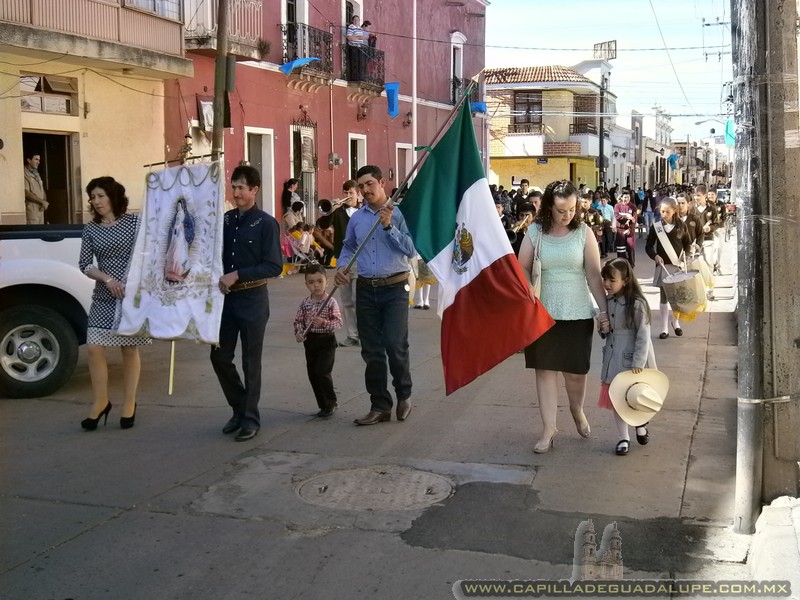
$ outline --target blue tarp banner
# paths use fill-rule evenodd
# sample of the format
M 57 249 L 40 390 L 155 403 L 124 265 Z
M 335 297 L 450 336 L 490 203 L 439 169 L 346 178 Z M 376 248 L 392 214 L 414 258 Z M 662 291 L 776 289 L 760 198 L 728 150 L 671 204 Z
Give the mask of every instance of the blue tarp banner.
M 393 119 L 399 115 L 399 83 L 396 82 L 384 83 L 384 87 L 387 97 L 387 111 L 390 117 Z
M 669 166 L 673 169 L 677 169 L 679 164 L 680 156 L 680 155 L 676 153 L 672 153 L 668 158 Z
M 470 102 L 470 108 L 471 112 L 476 113 L 487 113 L 487 106 L 485 102 Z
M 731 119 L 726 120 L 725 133 L 724 137 L 726 146 L 731 147 L 735 147 L 735 122 Z
M 313 56 L 308 58 L 299 58 L 292 61 L 286 63 L 279 67 L 279 70 L 283 73 L 288 76 L 294 69 L 302 66 L 308 63 L 315 61 L 319 61 L 321 59 Z

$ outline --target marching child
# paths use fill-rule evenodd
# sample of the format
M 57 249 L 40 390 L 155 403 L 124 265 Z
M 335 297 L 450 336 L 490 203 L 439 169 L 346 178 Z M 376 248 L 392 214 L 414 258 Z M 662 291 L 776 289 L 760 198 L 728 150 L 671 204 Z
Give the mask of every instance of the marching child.
M 610 331 L 605 337 L 601 377 L 601 388 L 599 406 L 613 410 L 619 439 L 615 449 L 616 455 L 625 455 L 629 452 L 630 440 L 629 426 L 614 408 L 609 393 L 609 387 L 616 374 L 629 370 L 638 375 L 645 368 L 656 369 L 655 357 L 650 336 L 650 309 L 629 262 L 623 258 L 616 258 L 606 262 L 601 271 L 603 285 L 608 295 L 608 307 Z M 636 429 L 636 437 L 639 444 L 644 445 L 650 441 L 646 423 Z
M 342 319 L 336 299 L 331 298 L 319 316 L 315 316 L 326 298 L 327 276 L 325 268 L 316 262 L 307 266 L 305 272 L 305 283 L 311 295 L 301 302 L 294 323 L 294 330 L 297 342 L 304 342 L 308 377 L 320 410 L 315 416 L 326 418 L 331 417 L 337 408 L 337 399 L 333 384 L 332 375 L 337 344 L 334 331 L 342 326 Z M 310 323 L 309 333 L 303 335 Z
M 646 252 L 656 263 L 653 285 L 660 288 L 660 304 L 661 326 L 660 339 L 665 339 L 669 337 L 669 325 L 671 321 L 675 335 L 679 337 L 683 335 L 680 321 L 675 316 L 669 303 L 662 283 L 665 274 L 671 274 L 677 272 L 682 262 L 681 256 L 688 257 L 691 252 L 691 240 L 687 225 L 681 219 L 678 212 L 678 205 L 677 200 L 671 197 L 664 197 L 660 204 L 661 221 L 654 222 L 649 231 L 645 248 Z

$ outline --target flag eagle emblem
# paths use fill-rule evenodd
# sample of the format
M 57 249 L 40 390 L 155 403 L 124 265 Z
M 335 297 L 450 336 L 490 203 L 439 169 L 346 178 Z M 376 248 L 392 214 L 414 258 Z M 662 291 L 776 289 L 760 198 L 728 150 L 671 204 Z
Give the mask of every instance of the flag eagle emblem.
M 454 239 L 453 262 L 453 268 L 455 272 L 460 274 L 465 273 L 468 269 L 468 263 L 472 256 L 474 251 L 474 247 L 472 235 L 462 222 L 462 226 L 457 226 Z

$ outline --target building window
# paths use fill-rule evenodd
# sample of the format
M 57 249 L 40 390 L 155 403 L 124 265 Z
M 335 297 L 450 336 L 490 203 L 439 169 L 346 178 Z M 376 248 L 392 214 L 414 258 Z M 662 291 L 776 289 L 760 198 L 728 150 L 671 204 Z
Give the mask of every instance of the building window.
M 124 5 L 127 7 L 132 7 L 152 12 L 162 17 L 178 21 L 182 21 L 182 4 L 181 0 L 125 0 Z
M 352 22 L 353 15 L 359 14 L 355 11 L 357 10 L 352 2 L 348 0 L 345 4 L 345 27 Z
M 451 75 L 452 89 L 451 100 L 454 104 L 458 101 L 466 87 L 466 83 L 464 77 L 464 45 L 468 39 L 460 32 L 456 31 L 451 34 Z
M 542 125 L 542 91 L 526 91 L 524 92 L 514 92 L 514 99 L 512 132 L 523 133 L 541 133 Z
M 77 115 L 77 81 L 72 78 L 44 75 L 27 75 L 20 75 L 21 110 L 28 112 L 37 112 L 67 115 Z

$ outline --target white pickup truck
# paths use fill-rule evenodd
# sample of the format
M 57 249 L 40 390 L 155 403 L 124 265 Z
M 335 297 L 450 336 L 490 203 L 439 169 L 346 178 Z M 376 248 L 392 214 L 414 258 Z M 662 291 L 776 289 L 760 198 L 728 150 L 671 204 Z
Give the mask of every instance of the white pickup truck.
M 94 282 L 80 272 L 78 263 L 83 225 L 26 226 L 0 225 L 0 396 L 22 398 L 46 396 L 58 390 L 72 375 L 77 362 L 79 345 L 85 343 L 88 314 Z

